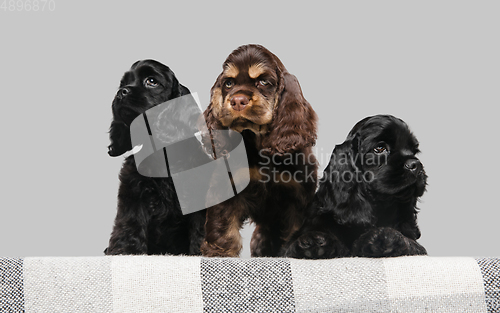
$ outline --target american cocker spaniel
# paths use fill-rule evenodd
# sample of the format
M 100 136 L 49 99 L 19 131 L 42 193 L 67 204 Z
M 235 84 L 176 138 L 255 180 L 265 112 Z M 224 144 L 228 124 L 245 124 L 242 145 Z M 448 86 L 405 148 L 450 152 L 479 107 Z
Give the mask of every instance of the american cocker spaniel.
M 195 255 L 200 254 L 200 245 L 204 237 L 205 210 L 183 216 L 171 177 L 159 178 L 145 177 L 138 173 L 134 156 L 130 155 L 125 160 L 119 175 L 120 183 L 118 194 L 118 202 L 117 213 L 108 248 L 104 251 L 106 255 L 125 254 L 184 254 Z M 119 156 L 132 149 L 130 130 L 130 125 L 135 118 L 149 109 L 164 102 L 191 93 L 186 87 L 180 84 L 170 68 L 154 60 L 142 60 L 133 64 L 130 70 L 125 73 L 120 83 L 120 87 L 112 103 L 113 119 L 109 133 L 111 143 L 108 148 L 109 155 L 114 157 Z
M 284 250 L 284 256 L 299 258 L 331 258 L 349 256 L 372 257 L 386 257 L 406 255 L 425 255 L 427 250 L 416 241 L 421 234 L 417 225 L 417 201 L 425 191 L 427 177 L 422 164 L 416 156 L 419 152 L 419 143 L 404 121 L 389 115 L 379 115 L 363 119 L 354 126 L 344 143 L 336 146 L 331 157 L 330 162 L 326 168 L 313 202 L 309 206 L 310 215 L 302 228 L 294 235 Z
M 278 256 L 284 242 L 303 224 L 306 205 L 313 197 L 317 182 L 317 162 L 311 151 L 316 139 L 316 126 L 317 116 L 303 95 L 297 78 L 288 72 L 278 57 L 262 46 L 251 44 L 237 48 L 229 55 L 223 64 L 223 70 L 216 80 L 211 90 L 211 101 L 204 114 L 209 131 L 231 129 L 242 134 L 248 158 L 250 183 L 242 192 L 230 199 L 207 209 L 206 234 L 201 250 L 204 256 L 238 256 L 242 247 L 240 230 L 245 220 L 249 218 L 255 223 L 256 227 L 251 240 L 251 256 Z M 211 138 L 205 134 L 203 139 L 206 144 L 212 144 L 216 151 L 224 151 L 224 138 Z M 237 182 L 239 173 L 234 173 L 233 178 Z

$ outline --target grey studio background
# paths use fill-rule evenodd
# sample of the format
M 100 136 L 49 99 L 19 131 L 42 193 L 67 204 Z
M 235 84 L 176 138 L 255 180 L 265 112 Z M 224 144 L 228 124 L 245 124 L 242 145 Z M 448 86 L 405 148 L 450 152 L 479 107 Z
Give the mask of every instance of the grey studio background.
M 1 138 L 2 152 L 1 157 L 0 256 L 99 256 L 107 245 L 116 211 L 118 175 L 123 159 L 107 156 L 108 130 L 111 120 L 111 103 L 122 75 L 137 59 L 153 58 L 170 66 L 182 84 L 199 94 L 204 109 L 208 104 L 209 92 L 227 55 L 241 44 L 259 43 L 274 52 L 300 81 L 305 96 L 319 115 L 319 134 L 317 154 L 322 172 L 335 144 L 341 143 L 355 123 L 366 116 L 382 113 L 392 114 L 406 121 L 421 143 L 421 159 L 429 176 L 428 189 L 420 204 L 419 224 L 422 231 L 421 242 L 432 256 L 500 256 L 498 237 L 499 208 L 498 117 L 500 70 L 500 3 L 495 1 L 359 1 L 309 2 L 304 6 L 289 2 L 253 1 L 165 2 L 88 1 L 74 2 L 55 0 L 55 9 L 35 12 L 24 7 L 10 12 L 9 3 L 0 10 L 0 100 L 2 105 Z M 243 257 L 249 257 L 250 225 L 243 230 L 244 244 Z

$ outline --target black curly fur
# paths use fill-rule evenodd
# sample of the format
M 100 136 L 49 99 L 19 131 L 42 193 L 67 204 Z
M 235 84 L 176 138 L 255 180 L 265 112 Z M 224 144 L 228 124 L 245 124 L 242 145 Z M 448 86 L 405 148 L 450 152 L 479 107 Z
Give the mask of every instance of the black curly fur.
M 151 178 L 140 175 L 137 171 L 135 160 L 133 154 L 125 159 L 119 176 L 120 182 L 117 213 L 108 248 L 104 250 L 106 255 L 127 254 L 177 254 L 200 255 L 200 245 L 204 237 L 205 210 L 183 216 L 173 183 L 172 178 Z M 173 72 L 166 66 L 154 60 L 144 60 L 134 63 L 129 71 L 125 73 L 120 84 L 120 88 L 113 102 L 113 119 L 110 129 L 110 137 L 109 156 L 118 156 L 132 149 L 130 137 L 130 124 L 135 117 L 153 107 L 168 100 L 190 93 L 188 89 L 179 83 Z M 153 78 L 157 82 L 157 86 L 145 84 L 145 79 Z
M 309 206 L 309 216 L 303 227 L 295 233 L 282 252 L 287 257 L 320 259 L 351 256 L 372 257 L 382 257 L 426 254 L 426 249 L 415 241 L 421 236 L 417 223 L 417 200 L 425 191 L 427 177 L 422 165 L 416 156 L 418 149 L 418 142 L 405 123 L 401 120 L 389 115 L 378 115 L 366 118 L 356 124 L 349 134 L 345 142 L 335 147 L 330 162 L 326 168 L 313 202 Z

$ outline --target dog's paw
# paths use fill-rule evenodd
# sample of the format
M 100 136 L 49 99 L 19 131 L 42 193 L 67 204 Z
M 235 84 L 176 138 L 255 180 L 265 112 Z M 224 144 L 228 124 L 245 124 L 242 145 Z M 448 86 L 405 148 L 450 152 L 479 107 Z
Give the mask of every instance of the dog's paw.
M 354 242 L 353 249 L 353 253 L 355 256 L 366 257 L 395 257 L 409 254 L 409 248 L 408 241 L 402 233 L 390 227 L 382 227 L 373 229 L 362 235 Z
M 348 256 L 348 250 L 340 241 L 337 237 L 331 234 L 316 231 L 312 231 L 303 234 L 290 244 L 285 253 L 286 257 L 309 259 L 327 259 Z
M 241 244 L 237 244 L 227 247 L 222 247 L 216 243 L 209 243 L 205 240 L 201 245 L 200 249 L 202 256 L 207 257 L 239 257 L 239 255 L 241 248 Z

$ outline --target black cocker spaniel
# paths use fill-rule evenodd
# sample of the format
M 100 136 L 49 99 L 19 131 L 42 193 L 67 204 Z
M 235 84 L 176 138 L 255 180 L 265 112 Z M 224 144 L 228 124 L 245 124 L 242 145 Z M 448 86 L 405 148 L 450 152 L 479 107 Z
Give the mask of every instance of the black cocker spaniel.
M 127 254 L 178 254 L 195 255 L 200 254 L 200 245 L 204 237 L 205 210 L 183 216 L 171 177 L 159 178 L 144 177 L 138 173 L 134 156 L 130 155 L 125 160 L 119 176 L 120 180 L 117 214 L 108 247 L 105 251 L 106 255 Z M 108 148 L 109 155 L 114 157 L 119 156 L 132 149 L 130 133 L 130 124 L 138 116 L 153 107 L 167 101 L 191 93 L 188 89 L 179 83 L 173 72 L 165 65 L 153 60 L 142 60 L 133 64 L 130 70 L 125 73 L 120 83 L 120 87 L 112 103 L 113 120 L 109 132 L 111 143 Z
M 344 143 L 336 146 L 321 179 L 319 188 L 309 208 L 310 215 L 304 225 L 290 240 L 283 251 L 283 255 L 289 257 L 319 259 L 351 256 L 370 257 L 387 257 L 407 255 L 426 255 L 426 249 L 415 241 L 421 237 L 417 222 L 417 200 L 425 193 L 427 177 L 422 164 L 416 156 L 419 152 L 419 143 L 406 124 L 402 120 L 389 115 L 376 115 L 362 120 L 353 127 Z

